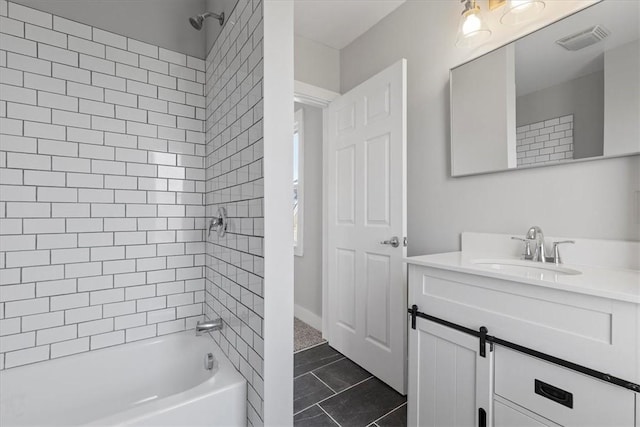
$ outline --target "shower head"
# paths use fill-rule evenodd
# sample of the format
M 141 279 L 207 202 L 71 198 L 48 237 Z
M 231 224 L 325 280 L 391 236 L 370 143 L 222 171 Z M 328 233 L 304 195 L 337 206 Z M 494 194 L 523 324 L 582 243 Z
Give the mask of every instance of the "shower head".
M 224 12 L 220 14 L 216 14 L 212 12 L 208 12 L 201 14 L 194 17 L 190 17 L 189 20 L 190 24 L 197 30 L 201 30 L 205 19 L 209 17 L 212 17 L 218 20 L 221 27 L 224 23 Z
M 197 30 L 201 30 L 203 21 L 204 20 L 202 16 L 200 15 L 196 17 L 190 17 L 189 20 L 190 24 Z

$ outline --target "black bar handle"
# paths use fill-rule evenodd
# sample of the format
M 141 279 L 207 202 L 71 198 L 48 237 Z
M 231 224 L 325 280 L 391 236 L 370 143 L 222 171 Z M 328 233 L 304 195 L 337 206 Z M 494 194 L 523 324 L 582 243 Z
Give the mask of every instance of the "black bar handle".
M 478 426 L 481 427 L 486 427 L 487 425 L 487 416 L 486 412 L 483 408 L 479 408 L 478 411 Z
M 537 394 L 569 408 L 573 409 L 573 395 L 569 392 L 561 389 L 550 384 L 548 384 L 537 379 L 535 379 L 535 394 Z
M 486 346 L 487 334 L 488 330 L 485 326 L 481 326 L 479 330 L 479 353 L 482 358 L 486 357 L 486 349 L 485 344 Z
M 414 304 L 411 308 L 410 310 L 411 316 L 411 328 L 415 330 L 416 328 L 416 320 L 418 312 L 418 306 Z

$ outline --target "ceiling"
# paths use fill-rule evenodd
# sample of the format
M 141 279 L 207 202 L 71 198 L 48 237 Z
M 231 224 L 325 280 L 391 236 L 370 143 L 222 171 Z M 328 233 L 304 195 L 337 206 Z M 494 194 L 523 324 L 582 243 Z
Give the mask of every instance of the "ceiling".
M 406 1 L 404 0 L 295 0 L 294 5 L 295 26 L 294 28 L 295 34 L 315 41 L 338 50 L 345 47 Z
M 188 18 L 208 10 L 218 13 L 224 11 L 228 17 L 237 0 L 10 0 L 17 3 L 129 37 L 165 48 L 198 57 L 204 58 L 207 48 L 219 34 L 220 28 L 216 21 L 210 20 L 202 31 L 197 31 L 189 25 Z
M 221 30 L 211 21 L 202 32 L 195 31 L 188 25 L 188 17 L 209 10 L 219 13 L 223 10 L 228 17 L 238 0 L 10 0 L 37 9 L 166 48 L 202 58 Z M 295 34 L 339 50 L 346 46 L 373 26 L 403 3 L 406 0 L 294 0 L 295 14 Z

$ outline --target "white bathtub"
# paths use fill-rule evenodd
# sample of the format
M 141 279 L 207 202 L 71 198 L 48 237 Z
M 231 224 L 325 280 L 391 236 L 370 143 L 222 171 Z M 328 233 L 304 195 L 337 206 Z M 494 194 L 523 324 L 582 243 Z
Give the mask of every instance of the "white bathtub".
M 73 426 L 77 425 L 102 426 L 237 426 L 246 425 L 246 381 L 234 368 L 213 340 L 207 335 L 196 337 L 193 331 L 179 333 L 11 369 L 0 372 L 0 426 Z M 204 360 L 207 353 L 212 353 L 217 361 L 217 369 L 206 370 Z

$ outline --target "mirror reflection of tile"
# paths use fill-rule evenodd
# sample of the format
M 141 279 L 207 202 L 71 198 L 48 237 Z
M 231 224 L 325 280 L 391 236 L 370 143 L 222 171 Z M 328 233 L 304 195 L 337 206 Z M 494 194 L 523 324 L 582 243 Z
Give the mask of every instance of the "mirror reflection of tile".
M 539 164 L 550 164 L 573 159 L 573 114 L 554 118 L 547 120 L 533 123 L 518 127 L 517 132 L 516 141 L 517 163 L 518 167 Z

